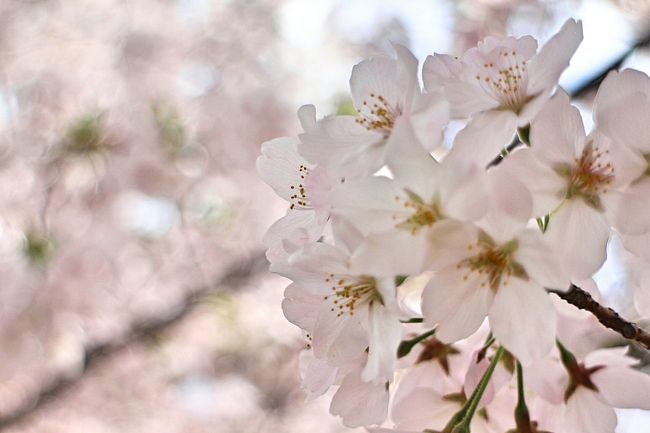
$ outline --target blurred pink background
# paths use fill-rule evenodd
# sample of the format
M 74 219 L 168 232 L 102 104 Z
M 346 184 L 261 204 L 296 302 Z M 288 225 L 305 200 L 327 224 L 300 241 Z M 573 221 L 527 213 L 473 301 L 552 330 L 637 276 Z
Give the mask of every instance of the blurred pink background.
M 254 165 L 262 141 L 299 132 L 295 111 L 301 104 L 314 103 L 320 116 L 348 109 L 347 82 L 352 66 L 365 57 L 390 50 L 390 41 L 407 44 L 421 60 L 435 51 L 458 54 L 486 35 L 531 34 L 544 40 L 569 16 L 584 19 L 585 41 L 561 83 L 571 89 L 590 79 L 650 32 L 647 1 L 421 0 L 404 1 L 342 0 L 3 0 L 0 4 L 0 348 L 0 432 L 152 432 L 161 433 L 348 432 L 328 411 L 328 397 L 307 403 L 299 387 L 297 356 L 303 344 L 299 331 L 283 318 L 280 307 L 285 280 L 267 273 L 260 240 L 265 230 L 287 207 L 257 178 Z M 629 410 L 622 414 L 620 433 L 632 432 L 647 415 Z M 626 57 L 625 64 L 648 70 L 650 61 L 643 46 Z M 610 292 L 626 308 L 624 291 Z M 588 108 L 589 92 L 580 101 Z

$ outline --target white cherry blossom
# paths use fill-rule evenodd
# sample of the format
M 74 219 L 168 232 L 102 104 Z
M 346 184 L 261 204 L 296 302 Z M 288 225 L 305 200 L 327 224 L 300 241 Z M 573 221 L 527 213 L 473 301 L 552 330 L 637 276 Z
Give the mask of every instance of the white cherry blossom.
M 525 126 L 534 118 L 552 93 L 562 72 L 566 69 L 573 54 L 582 40 L 582 23 L 571 19 L 537 52 L 537 40 L 529 36 L 519 38 L 509 37 L 501 39 L 487 37 L 475 47 L 466 52 L 460 60 L 444 55 L 428 56 L 423 69 L 423 79 L 427 90 L 437 91 L 442 88 L 450 103 L 452 118 L 471 118 L 467 126 L 458 134 L 452 151 L 485 164 L 498 154 L 501 148 L 510 141 L 517 127 Z
M 422 94 L 417 77 L 417 59 L 403 46 L 395 45 L 396 58 L 377 56 L 361 62 L 353 68 L 350 84 L 352 101 L 357 111 L 358 116 L 328 116 L 305 128 L 305 133 L 301 134 L 300 152 L 308 161 L 325 166 L 335 175 L 347 178 L 371 175 L 385 164 L 386 151 L 391 142 L 402 140 L 394 128 L 397 120 L 404 119 L 410 123 L 419 142 L 429 150 L 441 144 L 443 130 L 448 120 L 448 104 L 441 95 L 433 93 Z

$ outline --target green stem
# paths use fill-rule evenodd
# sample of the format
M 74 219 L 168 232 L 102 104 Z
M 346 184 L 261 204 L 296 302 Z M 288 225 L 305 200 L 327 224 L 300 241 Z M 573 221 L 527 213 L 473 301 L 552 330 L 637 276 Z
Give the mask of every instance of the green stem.
M 401 358 L 409 354 L 413 347 L 417 344 L 429 337 L 435 334 L 436 329 L 435 328 L 431 330 L 417 336 L 409 340 L 402 341 L 398 347 L 397 353 L 397 357 Z
M 454 416 L 444 431 L 448 431 L 449 425 L 453 426 L 451 433 L 470 433 L 470 424 L 486 389 L 490 381 L 494 371 L 504 351 L 503 347 L 499 347 L 496 352 L 481 380 L 462 409 Z
M 526 125 L 526 126 L 518 128 L 517 129 L 517 133 L 519 140 L 523 143 L 528 146 L 530 146 L 530 125 Z
M 529 411 L 526 404 L 525 399 L 523 375 L 523 368 L 518 360 L 516 364 L 517 380 L 518 400 L 514 415 L 517 429 L 517 433 L 533 433 L 533 430 L 531 426 Z

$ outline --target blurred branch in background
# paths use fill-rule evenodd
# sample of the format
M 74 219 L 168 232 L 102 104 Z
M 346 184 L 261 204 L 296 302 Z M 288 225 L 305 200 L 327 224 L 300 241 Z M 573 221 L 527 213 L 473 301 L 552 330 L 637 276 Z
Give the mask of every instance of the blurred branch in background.
M 132 324 L 128 333 L 115 339 L 96 344 L 86 348 L 84 355 L 84 361 L 82 369 L 72 377 L 65 375 L 53 377 L 39 390 L 37 394 L 27 398 L 22 405 L 10 413 L 0 415 L 0 430 L 23 422 L 51 401 L 79 382 L 89 371 L 119 352 L 131 346 L 156 338 L 187 316 L 190 311 L 207 297 L 228 290 L 234 290 L 243 285 L 252 277 L 267 270 L 268 263 L 265 258 L 263 252 L 256 252 L 247 257 L 237 261 L 226 269 L 223 274 L 214 284 L 189 291 L 178 305 L 160 316 L 143 319 Z

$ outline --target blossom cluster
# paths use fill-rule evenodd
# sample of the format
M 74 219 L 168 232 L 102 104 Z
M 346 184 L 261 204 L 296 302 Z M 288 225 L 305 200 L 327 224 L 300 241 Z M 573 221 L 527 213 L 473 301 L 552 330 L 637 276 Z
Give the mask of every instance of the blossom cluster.
M 302 106 L 298 114 L 304 133 L 265 142 L 257 164 L 259 175 L 289 204 L 287 214 L 270 227 L 265 239 L 271 270 L 291 279 L 282 306 L 287 319 L 304 330 L 307 347 L 300 356 L 302 382 L 310 399 L 336 388 L 329 410 L 349 426 L 367 426 L 371 431 L 430 432 L 538 432 L 612 433 L 617 422 L 613 407 L 650 409 L 650 377 L 635 369 L 636 361 L 621 348 L 599 349 L 596 319 L 565 304 L 548 290 L 566 291 L 574 284 L 599 297 L 592 277 L 606 260 L 608 239 L 615 235 L 642 264 L 650 262 L 650 131 L 650 77 L 635 70 L 612 71 L 601 85 L 594 104 L 594 129 L 587 135 L 580 113 L 557 83 L 582 39 L 582 23 L 570 20 L 540 49 L 532 36 L 485 39 L 459 57 L 435 54 L 425 60 L 419 81 L 417 60 L 404 46 L 394 45 L 395 56 L 376 56 L 355 65 L 349 85 L 357 116 L 333 115 L 318 119 L 313 105 Z M 444 143 L 450 120 L 466 122 L 448 150 Z M 648 293 L 638 289 L 639 312 L 648 307 Z

